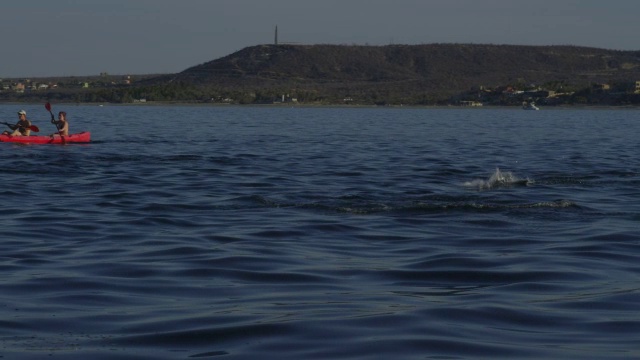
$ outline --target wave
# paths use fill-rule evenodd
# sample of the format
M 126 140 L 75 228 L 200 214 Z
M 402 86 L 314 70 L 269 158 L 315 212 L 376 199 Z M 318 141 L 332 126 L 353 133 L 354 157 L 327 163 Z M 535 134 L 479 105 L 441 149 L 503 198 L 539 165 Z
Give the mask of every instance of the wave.
M 547 201 L 525 202 L 502 202 L 498 201 L 490 202 L 485 199 L 473 198 L 466 196 L 432 196 L 418 200 L 409 198 L 404 199 L 362 198 L 327 198 L 323 200 L 306 202 L 289 202 L 272 199 L 262 196 L 255 195 L 250 197 L 243 197 L 244 204 L 233 207 L 228 205 L 224 208 L 232 209 L 253 208 L 265 208 L 294 209 L 325 212 L 345 213 L 363 215 L 385 213 L 405 213 L 409 212 L 422 213 L 446 213 L 452 211 L 490 212 L 521 209 L 536 209 L 547 208 L 552 209 L 575 208 L 579 207 L 575 202 L 565 199 L 559 199 Z
M 463 185 L 470 188 L 476 188 L 479 190 L 488 190 L 498 188 L 510 187 L 519 186 L 528 186 L 534 184 L 534 181 L 528 178 L 522 179 L 516 176 L 510 172 L 503 172 L 497 167 L 495 171 L 487 180 L 478 179 L 471 181 L 465 182 Z

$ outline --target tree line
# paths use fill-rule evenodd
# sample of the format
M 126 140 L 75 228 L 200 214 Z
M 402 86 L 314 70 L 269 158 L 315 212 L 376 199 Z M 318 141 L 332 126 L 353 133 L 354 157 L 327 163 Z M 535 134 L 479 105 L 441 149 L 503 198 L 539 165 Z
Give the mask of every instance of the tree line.
M 210 103 L 217 104 L 273 104 L 282 102 L 315 105 L 405 105 L 428 106 L 459 105 L 462 101 L 476 101 L 485 105 L 506 106 L 520 105 L 523 100 L 533 100 L 540 104 L 553 105 L 602 105 L 613 106 L 640 105 L 640 94 L 635 93 L 631 83 L 613 84 L 610 89 L 603 90 L 596 84 L 584 87 L 565 87 L 549 84 L 548 88 L 559 95 L 549 97 L 549 91 L 540 91 L 507 85 L 497 87 L 493 89 L 472 89 L 457 93 L 425 91 L 418 88 L 409 89 L 405 86 L 389 84 L 377 86 L 354 86 L 344 85 L 329 87 L 302 87 L 294 88 L 285 86 L 262 88 L 237 89 L 212 86 L 195 86 L 191 84 L 175 83 L 175 84 L 140 86 L 115 86 L 85 89 L 60 89 L 20 93 L 8 92 L 0 92 L 0 102 L 43 102 L 47 101 L 73 103 L 108 103 L 127 104 L 139 102 Z M 520 91 L 509 94 L 508 88 Z

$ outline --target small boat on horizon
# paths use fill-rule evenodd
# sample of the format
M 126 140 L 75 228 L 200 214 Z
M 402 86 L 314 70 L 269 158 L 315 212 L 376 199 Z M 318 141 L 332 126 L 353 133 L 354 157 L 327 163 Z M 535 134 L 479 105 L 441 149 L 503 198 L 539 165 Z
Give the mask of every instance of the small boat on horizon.
M 523 109 L 526 110 L 539 110 L 539 109 L 532 100 L 531 102 L 524 101 L 522 105 Z

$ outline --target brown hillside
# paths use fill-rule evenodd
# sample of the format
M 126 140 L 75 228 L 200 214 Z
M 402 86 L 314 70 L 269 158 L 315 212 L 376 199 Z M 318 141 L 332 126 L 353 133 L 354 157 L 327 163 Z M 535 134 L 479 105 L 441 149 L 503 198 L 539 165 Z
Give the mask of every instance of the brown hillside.
M 192 67 L 174 75 L 154 79 L 154 83 L 175 82 L 229 88 L 262 88 L 286 86 L 300 88 L 336 87 L 377 88 L 387 86 L 413 91 L 451 93 L 456 93 L 477 85 L 496 86 L 519 82 L 542 84 L 553 81 L 563 81 L 570 84 L 579 85 L 640 79 L 640 51 L 619 51 L 571 46 L 529 46 L 450 44 L 431 44 L 424 45 L 356 46 L 326 45 L 262 45 L 249 47 L 225 57 Z

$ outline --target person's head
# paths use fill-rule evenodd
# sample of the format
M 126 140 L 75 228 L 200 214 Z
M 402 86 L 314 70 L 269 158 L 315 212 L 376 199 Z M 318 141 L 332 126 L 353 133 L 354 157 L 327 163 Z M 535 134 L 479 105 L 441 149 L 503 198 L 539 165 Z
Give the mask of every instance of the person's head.
M 58 115 L 58 119 L 61 120 L 66 120 L 66 112 L 62 111 L 60 111 Z
M 20 110 L 18 113 L 19 118 L 21 119 L 26 118 L 26 111 L 24 110 Z

